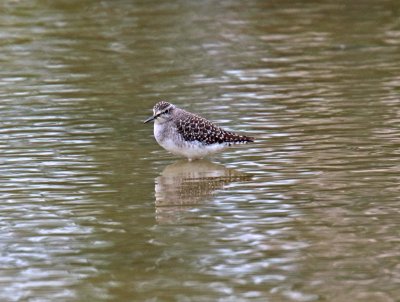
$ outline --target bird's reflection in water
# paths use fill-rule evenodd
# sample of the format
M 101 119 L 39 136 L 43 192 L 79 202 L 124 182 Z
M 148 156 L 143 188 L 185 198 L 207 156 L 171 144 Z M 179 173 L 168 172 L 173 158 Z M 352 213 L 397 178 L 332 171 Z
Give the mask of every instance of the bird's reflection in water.
M 243 181 L 250 180 L 251 176 L 227 168 L 222 165 L 205 160 L 190 161 L 182 160 L 167 166 L 163 171 L 160 176 L 155 179 L 156 215 L 157 221 L 161 223 L 175 223 L 185 218 L 185 214 L 189 212 L 210 197 L 215 191 L 224 187 L 224 185 L 237 181 Z

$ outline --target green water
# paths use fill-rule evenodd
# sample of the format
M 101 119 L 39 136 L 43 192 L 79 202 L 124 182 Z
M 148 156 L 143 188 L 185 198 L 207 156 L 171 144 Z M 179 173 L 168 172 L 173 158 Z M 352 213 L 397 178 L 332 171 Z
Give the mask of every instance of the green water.
M 396 1 L 233 1 L 8 1 L 0 3 L 0 298 L 4 301 L 370 301 L 398 301 L 400 294 L 399 204 L 400 134 L 400 4 Z M 172 156 L 155 143 L 151 125 L 142 125 L 154 104 L 161 99 L 169 100 L 178 106 L 206 117 L 227 129 L 256 136 L 256 143 L 232 149 L 211 159 L 190 163 Z

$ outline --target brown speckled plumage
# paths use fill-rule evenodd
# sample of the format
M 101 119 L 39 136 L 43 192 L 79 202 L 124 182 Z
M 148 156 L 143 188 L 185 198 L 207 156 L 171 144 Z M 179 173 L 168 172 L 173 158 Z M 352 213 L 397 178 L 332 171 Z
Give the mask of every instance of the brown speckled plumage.
M 206 119 L 199 116 L 183 110 L 181 114 L 180 113 L 180 118 L 175 121 L 175 124 L 179 133 L 183 136 L 184 140 L 189 141 L 198 141 L 206 145 L 214 144 L 233 143 L 242 143 L 253 142 L 254 140 L 253 138 L 245 136 L 241 136 L 231 132 L 222 129 Z
M 171 106 L 171 104 L 165 101 L 161 101 L 159 102 L 155 105 L 153 109 L 155 112 L 164 110 L 165 109 L 170 106 Z

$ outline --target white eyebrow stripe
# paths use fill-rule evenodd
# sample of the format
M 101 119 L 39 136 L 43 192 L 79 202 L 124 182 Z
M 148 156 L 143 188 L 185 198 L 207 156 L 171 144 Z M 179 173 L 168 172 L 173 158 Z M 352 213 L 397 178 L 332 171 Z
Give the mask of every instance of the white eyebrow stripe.
M 173 106 L 171 103 L 170 105 L 163 110 L 163 112 L 170 110 Z

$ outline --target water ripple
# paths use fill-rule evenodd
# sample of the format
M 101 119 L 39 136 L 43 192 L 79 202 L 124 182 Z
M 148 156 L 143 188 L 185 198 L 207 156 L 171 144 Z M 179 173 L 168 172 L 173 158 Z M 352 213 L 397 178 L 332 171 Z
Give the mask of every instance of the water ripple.
M 2 66 L 0 73 L 0 260 L 0 299 L 6 301 L 36 300 L 47 301 L 115 300 L 278 301 L 349 301 L 395 301 L 398 296 L 398 274 L 399 118 L 399 34 L 394 1 L 354 3 L 297 3 L 224 0 L 210 6 L 208 2 L 166 2 L 156 6 L 128 1 L 6 2 L 2 4 L 0 55 Z M 164 98 L 211 119 L 226 128 L 256 137 L 256 143 L 230 149 L 210 161 L 194 163 L 179 162 L 155 143 L 150 128 L 141 124 L 155 102 Z

